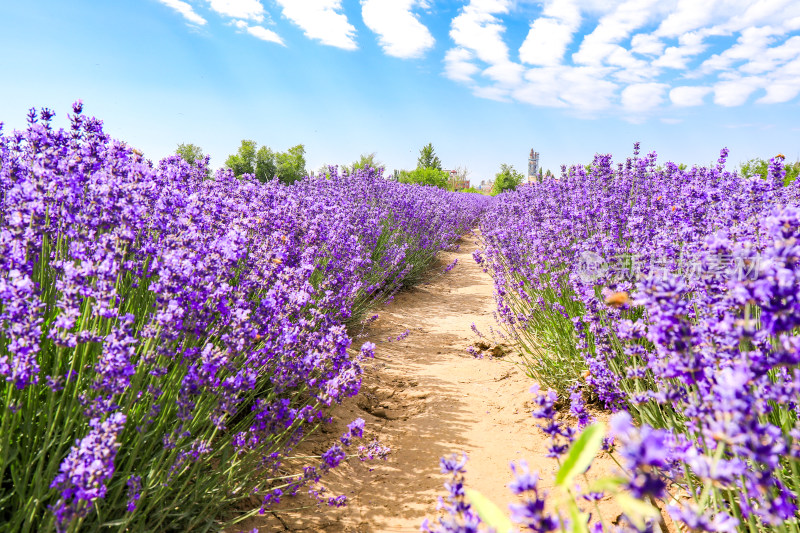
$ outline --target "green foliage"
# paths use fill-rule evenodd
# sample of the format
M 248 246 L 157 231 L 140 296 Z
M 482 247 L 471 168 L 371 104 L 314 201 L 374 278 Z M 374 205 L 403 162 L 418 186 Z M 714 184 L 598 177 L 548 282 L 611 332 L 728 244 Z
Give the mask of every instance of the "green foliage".
M 376 153 L 373 152 L 368 154 L 362 154 L 359 159 L 351 164 L 344 164 L 339 167 L 339 171 L 341 175 L 348 176 L 352 174 L 357 170 L 363 169 L 368 167 L 376 169 L 383 169 L 385 168 L 384 164 L 376 159 Z M 320 173 L 328 175 L 327 166 L 324 166 L 324 173 L 321 168 Z
M 305 165 L 305 150 L 304 145 L 300 144 L 291 148 L 286 152 L 276 153 L 275 157 L 277 169 L 276 170 L 276 175 L 280 181 L 286 184 L 291 184 L 303 178 L 306 174 Z
M 367 168 L 367 167 L 375 169 L 384 168 L 384 164 L 376 159 L 376 154 L 377 153 L 373 152 L 369 154 L 362 154 L 358 160 L 353 163 L 350 168 L 353 173 L 356 170 Z
M 515 530 L 513 523 L 497 505 L 477 490 L 471 489 L 465 489 L 465 494 L 471 506 L 480 517 L 481 521 L 498 533 L 503 532 L 511 532 Z
M 400 171 L 399 176 L 399 182 L 421 185 L 428 185 L 438 187 L 444 189 L 448 189 L 449 183 L 449 177 L 448 173 L 431 167 L 425 168 L 418 168 L 412 171 Z
M 800 174 L 800 160 L 790 164 L 786 164 L 784 168 L 786 172 L 784 180 L 784 185 L 788 185 L 794 182 Z
M 435 153 L 432 143 L 429 143 L 420 150 L 420 154 L 417 165 L 417 169 L 427 168 L 431 168 L 439 170 L 442 170 L 441 161 Z
M 785 169 L 786 173 L 784 180 L 784 186 L 794 182 L 800 174 L 800 161 L 793 162 L 795 163 L 785 165 Z
M 276 155 L 269 147 L 263 146 L 256 152 L 256 157 L 255 174 L 257 179 L 262 182 L 268 181 L 274 178 L 276 174 L 277 168 L 275 159 Z
M 750 178 L 759 176 L 763 179 L 767 179 L 768 169 L 768 162 L 760 158 L 753 158 L 740 165 L 740 174 L 745 177 Z
M 742 176 L 750 178 L 753 177 L 760 177 L 767 180 L 769 169 L 769 161 L 759 158 L 753 158 L 740 165 L 739 172 Z M 796 180 L 800 172 L 800 161 L 795 161 L 797 162 L 784 164 L 785 175 L 784 180 L 784 185 L 788 185 Z
M 239 148 L 236 154 L 230 155 L 225 162 L 225 166 L 233 171 L 235 176 L 239 177 L 244 174 L 256 174 L 256 142 L 252 140 L 242 140 Z
M 556 475 L 556 485 L 569 489 L 576 476 L 584 473 L 589 467 L 593 461 L 596 455 L 601 450 L 603 440 L 605 433 L 605 426 L 601 423 L 595 423 L 584 430 L 578 439 L 575 440 L 570 449 L 568 455 Z
M 472 186 L 471 186 L 466 189 L 461 190 L 456 192 L 470 193 L 485 194 L 485 192 Z
M 274 152 L 269 147 L 263 146 L 257 150 L 257 143 L 252 140 L 242 140 L 237 153 L 228 157 L 225 163 L 226 167 L 231 169 L 237 177 L 246 174 L 252 174 L 260 181 L 265 182 L 277 178 L 285 184 L 291 184 L 305 176 L 305 149 L 303 144 L 296 145 L 285 152 Z
M 590 519 L 590 515 L 581 511 L 574 499 L 569 501 L 568 505 L 571 522 L 571 526 L 570 533 L 589 533 L 588 522 Z M 564 529 L 562 525 L 562 532 Z
M 205 156 L 202 150 L 199 146 L 190 143 L 188 144 L 180 143 L 177 148 L 175 152 L 190 164 L 194 164 L 197 161 L 204 158 Z
M 524 178 L 523 174 L 514 169 L 513 165 L 501 164 L 501 169 L 495 176 L 494 186 L 492 192 L 493 195 L 499 194 L 508 190 L 514 190 L 523 182 Z

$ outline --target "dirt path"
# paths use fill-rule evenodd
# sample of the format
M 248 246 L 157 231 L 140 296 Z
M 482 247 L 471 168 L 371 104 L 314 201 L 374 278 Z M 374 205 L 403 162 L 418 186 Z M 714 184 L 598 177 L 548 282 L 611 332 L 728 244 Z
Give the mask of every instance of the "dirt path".
M 354 458 L 331 473 L 324 483 L 335 494 L 346 494 L 349 503 L 343 508 L 318 507 L 306 495 L 284 501 L 283 509 L 242 526 L 266 531 L 377 532 L 417 532 L 423 519 L 435 515 L 438 496 L 444 493 L 439 457 L 462 451 L 468 453 L 467 483 L 504 507 L 513 499 L 506 486 L 511 479 L 508 462 L 525 457 L 546 481 L 553 478 L 556 463 L 544 457 L 546 441 L 530 414 L 532 404 L 529 390 L 533 382 L 514 363 L 515 355 L 478 359 L 467 353 L 467 348 L 482 340 L 471 329 L 473 322 L 479 331 L 487 334 L 495 324 L 491 277 L 481 271 L 470 255 L 476 249 L 475 236 L 462 238 L 459 251 L 442 254 L 433 272 L 440 272 L 457 257 L 457 267 L 401 294 L 378 312 L 380 316 L 355 344 L 371 341 L 377 345 L 375 362 L 366 369 L 361 394 L 333 411 L 337 421 L 333 428 L 314 436 L 304 451 L 319 453 L 355 418 L 365 418 L 368 437 L 376 436 L 393 450 L 387 461 L 363 463 Z

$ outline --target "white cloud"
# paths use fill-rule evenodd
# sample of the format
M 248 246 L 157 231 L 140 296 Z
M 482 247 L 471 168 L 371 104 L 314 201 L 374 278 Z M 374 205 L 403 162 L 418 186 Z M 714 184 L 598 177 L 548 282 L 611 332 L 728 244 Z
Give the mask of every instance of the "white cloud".
M 576 28 L 553 18 L 539 18 L 532 23 L 528 34 L 519 51 L 521 61 L 531 65 L 554 66 L 561 63 L 567 47 L 572 40 Z
M 452 80 L 460 82 L 473 82 L 472 76 L 479 72 L 480 68 L 473 62 L 473 54 L 468 50 L 461 48 L 453 48 L 446 53 L 445 58 L 445 75 Z
M 537 106 L 568 108 L 586 115 L 608 110 L 626 110 L 632 119 L 640 119 L 668 106 L 689 107 L 713 103 L 727 107 L 742 105 L 755 95 L 757 103 L 781 103 L 798 97 L 800 89 L 800 1 L 779 0 L 544 0 L 541 15 L 531 21 L 527 36 L 519 50 L 519 62 L 510 57 L 504 38 L 506 16 L 512 16 L 512 0 L 471 0 L 452 21 L 450 35 L 456 46 L 445 55 L 445 76 L 467 85 L 476 96 L 498 100 L 513 100 Z M 578 34 L 591 19 L 597 21 L 570 58 L 568 52 Z M 717 53 L 708 58 L 712 45 Z M 698 79 L 690 86 L 685 80 Z
M 621 91 L 621 102 L 623 107 L 628 111 L 638 113 L 648 111 L 661 105 L 664 101 L 664 93 L 668 85 L 661 83 L 641 83 L 637 84 L 631 84 Z
M 645 72 L 648 68 L 648 63 L 641 59 L 634 57 L 632 53 L 626 49 L 617 45 L 613 45 L 605 62 L 609 65 L 621 67 L 630 73 L 635 75 L 638 80 L 641 77 L 649 77 L 652 73 Z
M 561 77 L 561 82 L 557 88 L 561 93 L 560 98 L 568 104 L 581 111 L 596 111 L 606 109 L 613 103 L 618 85 L 605 79 L 607 70 L 594 67 L 574 67 L 566 70 Z
M 489 67 L 482 72 L 484 76 L 497 82 L 503 85 L 515 86 L 521 83 L 525 69 L 520 64 L 509 62 L 498 64 L 496 64 Z
M 659 55 L 663 52 L 665 45 L 658 37 L 652 34 L 641 33 L 633 36 L 631 40 L 631 51 L 641 55 Z
M 756 103 L 767 104 L 783 103 L 793 99 L 800 93 L 800 75 L 792 80 L 770 83 L 765 87 L 766 93 L 764 96 L 756 100 Z
M 478 97 L 504 101 L 518 101 L 540 106 L 568 108 L 585 114 L 620 109 L 643 116 L 657 108 L 700 106 L 712 102 L 722 106 L 739 106 L 754 98 L 757 104 L 788 103 L 800 94 L 800 1 L 790 0 L 540 0 L 541 14 L 529 22 L 529 30 L 515 57 L 510 54 L 506 38 L 507 21 L 522 11 L 518 6 L 533 0 L 468 0 L 451 22 L 449 34 L 454 46 L 444 54 L 443 65 L 445 77 L 465 85 Z M 402 58 L 421 57 L 435 47 L 435 37 L 419 16 L 435 4 L 430 0 L 360 0 L 363 23 L 374 32 L 385 54 Z M 285 16 L 280 24 L 296 23 L 308 37 L 324 44 L 350 50 L 357 49 L 356 29 L 348 20 L 342 0 L 274 0 Z M 210 10 L 226 18 L 227 24 L 258 39 L 286 46 L 260 0 L 204 0 Z M 194 8 L 198 0 L 157 0 L 199 27 L 208 23 Z M 575 40 L 592 20 L 596 23 L 578 44 Z M 569 51 L 577 44 L 577 51 L 570 56 Z M 707 52 L 714 45 L 716 54 Z
M 759 54 L 755 54 L 740 68 L 741 72 L 748 74 L 759 74 L 776 70 L 777 67 L 789 61 L 800 57 L 800 36 L 795 36 L 790 38 L 780 45 L 766 48 Z
M 714 85 L 714 101 L 716 104 L 728 107 L 738 106 L 744 104 L 752 93 L 762 86 L 763 82 L 760 78 L 749 77 L 747 78 L 738 78 L 719 82 Z
M 727 49 L 720 54 L 715 54 L 701 65 L 701 70 L 707 73 L 713 70 L 725 70 L 730 68 L 736 63 L 740 61 L 745 61 L 758 58 L 774 40 L 775 28 L 769 27 L 756 27 L 743 30 L 735 45 Z
M 714 12 L 716 7 L 720 3 L 719 0 L 678 0 L 676 9 L 669 14 L 654 33 L 658 37 L 677 37 L 683 34 L 710 25 L 715 19 Z
M 656 67 L 662 67 L 682 70 L 686 69 L 690 60 L 694 57 L 702 53 L 707 49 L 707 45 L 703 41 L 703 35 L 696 32 L 689 32 L 679 36 L 679 46 L 673 47 L 668 47 L 660 57 L 653 61 L 652 65 Z
M 595 29 L 584 38 L 579 49 L 572 57 L 573 62 L 588 65 L 601 65 L 603 61 L 616 50 L 616 44 L 624 40 L 635 30 L 646 24 L 657 12 L 655 5 L 661 0 L 629 0 L 619 5 L 613 12 L 601 18 Z
M 764 86 L 766 94 L 757 100 L 756 103 L 765 104 L 781 103 L 786 102 L 796 97 L 800 92 L 800 57 L 797 57 L 776 70 L 769 75 L 769 82 Z
M 434 45 L 435 41 L 428 28 L 421 23 L 412 11 L 413 8 L 425 4 L 419 0 L 361 0 L 363 21 L 370 29 L 378 35 L 380 44 L 387 55 L 403 58 L 412 58 L 421 56 Z
M 157 0 L 161 3 L 181 14 L 188 22 L 198 25 L 204 25 L 208 22 L 204 18 L 196 13 L 191 5 L 181 0 Z
M 489 86 L 487 87 L 477 87 L 473 89 L 473 94 L 478 97 L 502 102 L 506 102 L 510 101 L 508 90 L 500 87 Z
M 599 18 L 614 11 L 620 5 L 629 0 L 574 0 L 582 12 L 589 14 L 594 18 Z
M 562 84 L 560 80 L 560 76 L 566 69 L 566 67 L 544 67 L 531 69 L 525 74 L 525 82 L 521 87 L 514 91 L 513 96 L 518 100 L 535 106 L 548 107 L 567 107 L 566 103 L 559 99 L 559 88 Z
M 592 67 L 577 67 L 559 66 L 557 67 L 544 67 L 528 69 L 524 77 L 525 81 L 522 85 L 512 92 L 513 97 L 518 100 L 532 105 L 546 107 L 565 107 L 574 109 L 581 112 L 594 112 L 608 108 L 612 105 L 618 86 L 614 83 L 605 79 L 608 69 Z
M 239 19 L 250 20 L 257 22 L 262 22 L 264 18 L 264 9 L 259 0 L 208 0 L 210 8 L 221 15 Z
M 699 106 L 704 104 L 704 97 L 713 91 L 711 87 L 699 86 L 680 86 L 672 89 L 669 94 L 670 99 L 674 105 L 681 107 Z
M 283 41 L 279 35 L 273 31 L 268 29 L 261 26 L 248 26 L 246 29 L 247 32 L 255 37 L 265 41 L 275 43 L 286 46 Z
M 701 66 L 701 72 L 706 74 L 718 71 L 728 72 L 735 69 L 746 75 L 766 74 L 776 70 L 781 66 L 800 56 L 800 36 L 791 37 L 779 45 L 773 45 L 777 39 L 775 35 L 776 27 L 762 27 L 760 28 L 749 28 L 743 31 L 735 45 L 719 54 L 715 54 L 704 62 Z
M 543 16 L 533 21 L 528 34 L 519 51 L 521 61 L 531 65 L 554 66 L 561 63 L 567 47 L 571 41 L 581 22 L 580 10 L 573 0 L 552 0 L 544 7 Z
M 472 50 L 480 60 L 490 64 L 500 64 L 508 61 L 508 48 L 502 38 L 505 29 L 500 20 L 493 14 L 503 14 L 508 13 L 511 4 L 510 0 L 471 0 L 469 4 L 462 9 L 461 13 L 452 20 L 451 25 L 450 36 L 457 45 L 463 48 Z
M 341 0 L 275 0 L 282 8 L 283 15 L 302 29 L 307 37 L 318 40 L 324 44 L 348 50 L 355 50 L 357 45 L 354 39 L 356 30 L 348 21 L 347 17 L 341 12 Z
M 795 77 L 800 76 L 800 57 L 786 64 L 778 70 L 778 74 L 784 76 Z
M 786 31 L 791 31 L 792 20 L 800 15 L 800 4 L 795 0 L 757 0 L 753 1 L 737 1 L 734 9 L 730 9 L 727 13 L 722 14 L 721 19 L 710 31 L 716 34 L 730 34 L 754 27 L 769 25 L 783 27 L 782 33 Z

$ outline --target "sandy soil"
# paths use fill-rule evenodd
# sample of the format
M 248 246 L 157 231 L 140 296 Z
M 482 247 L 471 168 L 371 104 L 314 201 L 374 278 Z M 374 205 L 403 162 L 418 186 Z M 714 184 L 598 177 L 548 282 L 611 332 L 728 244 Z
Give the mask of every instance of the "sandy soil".
M 514 499 L 506 487 L 510 480 L 509 462 L 524 458 L 542 475 L 544 488 L 552 483 L 557 464 L 545 457 L 547 441 L 531 416 L 531 381 L 515 363 L 516 354 L 501 343 L 502 357 L 474 358 L 466 349 L 482 341 L 471 329 L 472 324 L 488 335 L 491 326 L 495 326 L 491 278 L 480 270 L 470 255 L 476 247 L 474 235 L 463 238 L 458 251 L 441 254 L 428 282 L 398 294 L 392 302 L 377 311 L 380 316 L 354 344 L 358 346 L 367 340 L 377 343 L 376 359 L 367 366 L 361 393 L 333 411 L 336 423 L 301 445 L 301 453 L 318 454 L 337 438 L 349 422 L 361 416 L 366 422 L 366 437 L 377 437 L 393 450 L 385 462 L 361 462 L 354 457 L 331 473 L 324 482 L 333 494 L 346 494 L 349 503 L 342 509 L 316 505 L 306 494 L 285 500 L 277 511 L 241 524 L 239 530 L 280 531 L 317 531 L 329 533 L 404 532 L 418 531 L 424 518 L 436 516 L 437 497 L 444 494 L 439 458 L 460 451 L 468 453 L 467 485 L 478 490 L 504 508 Z M 448 273 L 442 273 L 445 266 L 458 257 L 458 265 Z M 607 472 L 608 461 L 592 467 L 593 472 Z M 408 329 L 405 339 L 395 340 Z M 616 516 L 613 506 L 608 515 Z M 498 344 L 493 340 L 489 352 Z

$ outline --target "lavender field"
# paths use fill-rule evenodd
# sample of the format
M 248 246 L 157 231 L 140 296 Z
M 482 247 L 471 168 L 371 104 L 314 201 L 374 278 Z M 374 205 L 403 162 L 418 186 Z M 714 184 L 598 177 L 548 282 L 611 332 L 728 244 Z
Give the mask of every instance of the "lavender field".
M 800 0 L 37 0 L 0 2 L 0 459 L 0 533 L 800 533 Z
M 375 355 L 376 345 L 356 341 L 378 306 L 430 275 L 429 267 L 467 233 L 479 239 L 474 261 L 493 277 L 499 334 L 518 350 L 533 391 L 534 438 L 547 438 L 547 457 L 557 464 L 553 493 L 525 460 L 513 462 L 508 488 L 519 498 L 506 512 L 470 486 L 467 457 L 444 457 L 440 467 L 450 477 L 440 511 L 421 526 L 430 532 L 512 531 L 797 531 L 800 482 L 800 334 L 800 243 L 800 187 L 784 177 L 783 156 L 772 158 L 766 180 L 726 170 L 726 149 L 715 166 L 684 168 L 638 152 L 620 164 L 599 154 L 590 165 L 563 168 L 561 176 L 492 197 L 395 182 L 369 167 L 341 176 L 337 169 L 287 185 L 221 170 L 211 175 L 206 157 L 191 165 L 176 154 L 154 165 L 136 150 L 104 133 L 102 121 L 84 115 L 76 102 L 66 131 L 52 127 L 52 110 L 30 111 L 27 129 L 0 135 L 0 182 L 2 186 L 0 365 L 0 531 L 228 531 L 305 491 L 323 505 L 344 506 L 345 496 L 321 492 L 317 482 L 348 458 L 379 461 L 390 451 L 379 441 L 365 438 L 365 420 L 354 417 L 318 457 L 295 452 L 315 430 L 333 423 L 331 408 L 359 394 L 364 366 Z M 589 481 L 585 474 L 601 456 L 619 464 L 616 474 Z M 623 511 L 610 517 L 598 503 L 612 499 Z
M 800 343 L 800 186 L 785 182 L 782 154 L 770 160 L 767 179 L 745 178 L 725 169 L 727 150 L 722 150 L 716 166 L 685 168 L 657 161 L 655 152 L 642 156 L 636 144 L 633 156 L 619 163 L 599 154 L 588 167 L 562 168 L 562 177 L 498 197 L 480 221 L 485 245 L 474 257 L 494 277 L 498 319 L 522 349 L 527 371 L 548 393 L 534 389 L 535 417 L 551 440 L 549 455 L 561 464 L 556 483 L 567 492 L 570 504 L 561 514 L 546 506 L 539 480 L 524 464 L 517 464 L 511 489 L 523 499 L 511 512 L 521 531 L 586 531 L 591 512 L 591 531 L 797 531 L 800 482 L 800 426 L 798 422 Z M 464 510 L 463 463 L 453 459 L 443 460 L 442 469 L 451 475 L 450 516 L 437 531 L 469 531 L 491 515 L 484 504 Z M 577 489 L 571 484 L 599 452 L 613 454 L 621 464 L 620 475 Z M 623 508 L 622 518 L 604 516 L 593 503 L 612 494 Z M 611 415 L 609 432 L 585 407 L 591 401 Z M 510 523 L 495 517 L 488 521 L 503 530 Z M 570 406 L 567 421 L 558 414 L 558 405 Z
M 370 168 L 344 178 L 336 173 L 288 186 L 237 178 L 223 170 L 207 180 L 207 159 L 192 166 L 176 155 L 153 165 L 133 149 L 103 133 L 102 122 L 84 115 L 76 102 L 67 131 L 51 128 L 52 110 L 30 111 L 28 129 L 0 136 L 0 181 L 2 189 L 2 234 L 0 385 L 0 531 L 193 531 L 219 528 L 258 512 L 315 481 L 348 454 L 371 458 L 386 453 L 378 443 L 362 442 L 363 421 L 356 419 L 328 451 L 291 474 L 282 473 L 284 460 L 305 435 L 326 422 L 329 407 L 359 392 L 362 360 L 372 357 L 374 345 L 353 346 L 346 328 L 362 321 L 367 308 L 388 298 L 420 274 L 437 253 L 475 225 L 487 198 L 389 182 Z

